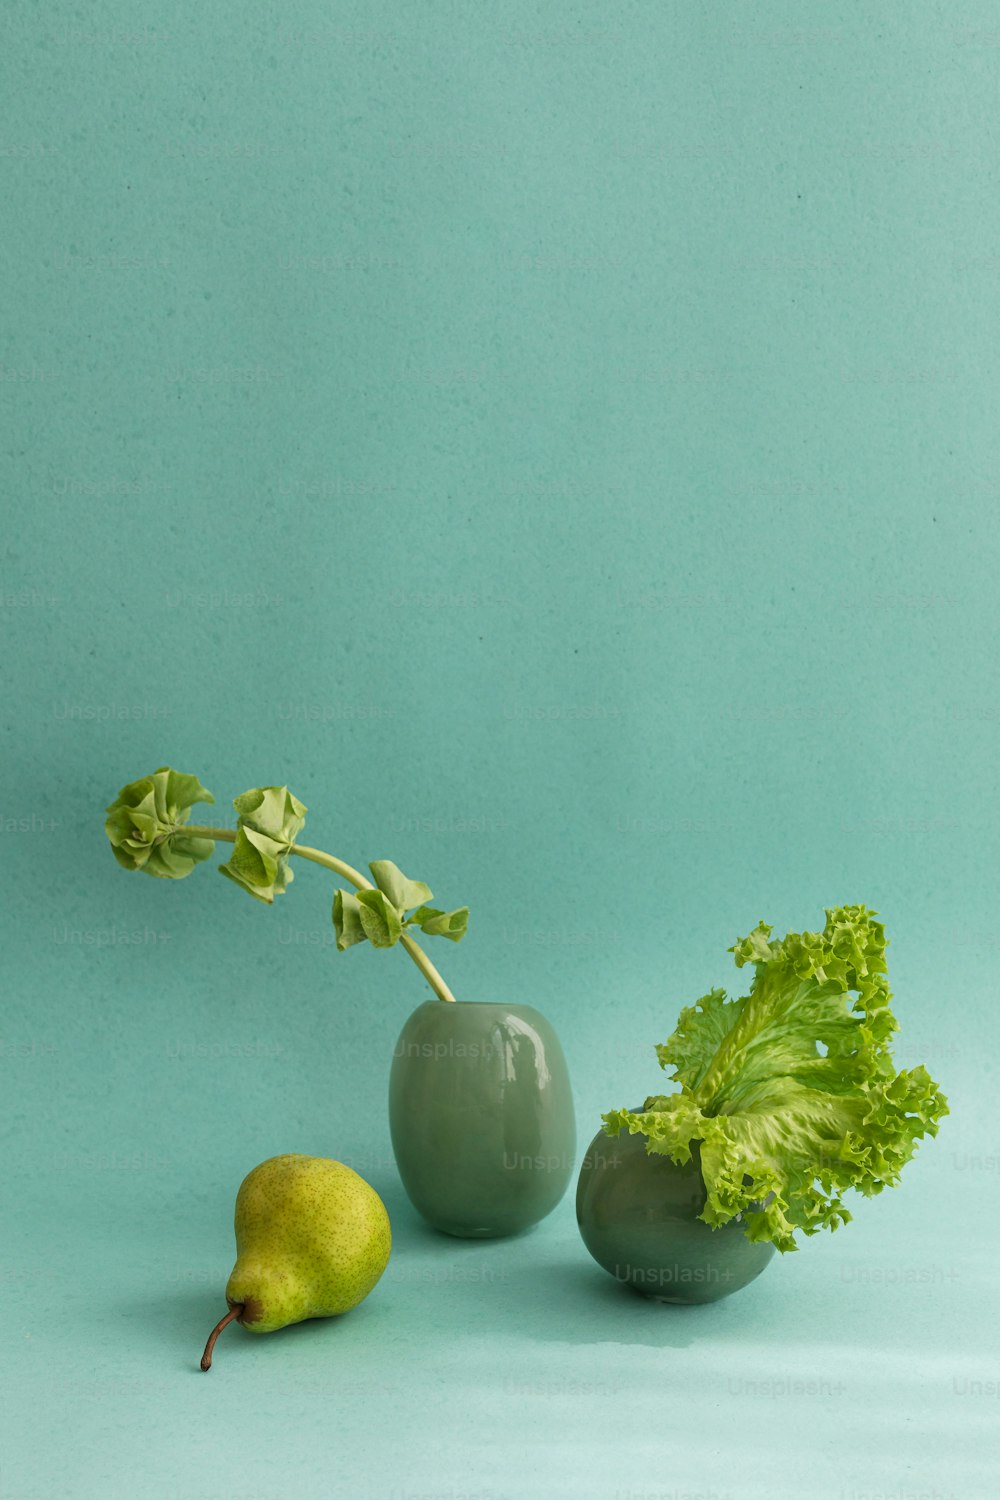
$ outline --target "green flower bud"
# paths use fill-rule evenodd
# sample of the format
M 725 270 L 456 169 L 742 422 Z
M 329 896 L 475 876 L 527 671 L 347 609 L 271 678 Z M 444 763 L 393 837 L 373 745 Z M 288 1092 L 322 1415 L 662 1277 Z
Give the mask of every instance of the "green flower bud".
M 294 877 L 289 862 L 290 849 L 304 824 L 307 808 L 283 786 L 252 789 L 233 800 L 239 821 L 236 840 L 231 858 L 219 870 L 257 899 L 272 904 L 276 894 L 283 893 Z
M 184 831 L 192 807 L 199 802 L 214 803 L 214 797 L 201 785 L 196 776 L 179 773 L 164 765 L 151 775 L 124 786 L 113 803 L 108 806 L 105 827 L 116 860 L 127 870 L 141 870 L 160 878 L 180 879 L 190 874 L 195 865 L 209 858 L 214 850 L 214 840 L 187 835 Z
M 342 951 L 367 939 L 376 948 L 393 947 L 409 928 L 417 927 L 425 934 L 445 937 L 458 943 L 467 931 L 468 907 L 448 912 L 423 904 L 433 896 L 430 888 L 423 882 L 411 880 L 390 860 L 377 860 L 368 865 L 376 884 L 374 889 L 362 890 L 355 895 L 341 889 L 335 893 L 332 913 L 338 949 Z M 406 912 L 412 907 L 418 908 L 407 917 Z
M 349 947 L 366 940 L 366 933 L 362 925 L 360 904 L 354 893 L 339 889 L 335 892 L 332 911 L 333 923 L 336 935 L 336 945 L 339 951 L 344 951 Z

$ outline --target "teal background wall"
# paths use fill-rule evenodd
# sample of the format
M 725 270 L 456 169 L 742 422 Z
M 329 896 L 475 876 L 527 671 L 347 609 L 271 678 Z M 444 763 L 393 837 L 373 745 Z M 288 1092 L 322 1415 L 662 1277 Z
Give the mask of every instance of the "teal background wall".
M 126 1493 L 154 1497 L 609 1498 L 986 1497 L 1000 1367 L 989 1330 L 1000 1138 L 996 1107 L 997 626 L 998 28 L 992 6 L 620 3 L 194 5 L 9 3 L 0 48 L 2 244 L 4 886 L 3 1138 L 4 1500 Z M 395 1035 L 426 990 L 401 953 L 334 953 L 324 874 L 306 866 L 270 910 L 203 868 L 178 885 L 123 874 L 100 827 L 117 787 L 165 762 L 200 775 L 222 805 L 250 785 L 285 781 L 310 808 L 308 838 L 356 863 L 387 856 L 473 915 L 467 941 L 435 952 L 460 997 L 534 1003 L 561 1032 L 575 1082 L 582 1150 L 604 1111 L 657 1088 L 655 1054 L 684 1002 L 736 976 L 725 948 L 763 917 L 782 929 L 819 926 L 825 905 L 864 900 L 887 921 L 903 1063 L 927 1062 L 954 1110 L 900 1187 L 715 1309 L 663 1310 L 630 1298 L 587 1259 L 569 1200 L 528 1238 L 482 1246 L 439 1240 L 420 1227 L 399 1188 L 389 1150 L 384 1090 Z M 257 1340 L 231 1330 L 209 1379 L 194 1373 L 231 1264 L 231 1204 L 242 1175 L 266 1155 L 297 1150 L 349 1161 L 384 1193 L 397 1237 L 390 1272 L 350 1318 Z

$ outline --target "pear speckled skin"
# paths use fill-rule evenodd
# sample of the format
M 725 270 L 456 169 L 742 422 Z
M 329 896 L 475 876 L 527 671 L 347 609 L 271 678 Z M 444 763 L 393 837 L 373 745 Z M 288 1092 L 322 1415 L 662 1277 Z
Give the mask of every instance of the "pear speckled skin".
M 388 1264 L 391 1246 L 390 1222 L 381 1198 L 360 1175 L 336 1160 L 292 1154 L 267 1159 L 248 1174 L 238 1192 L 235 1211 L 237 1259 L 225 1291 L 230 1309 L 243 1305 L 239 1320 L 249 1331 L 266 1333 L 303 1320 L 338 1315 L 359 1304 L 375 1286 Z

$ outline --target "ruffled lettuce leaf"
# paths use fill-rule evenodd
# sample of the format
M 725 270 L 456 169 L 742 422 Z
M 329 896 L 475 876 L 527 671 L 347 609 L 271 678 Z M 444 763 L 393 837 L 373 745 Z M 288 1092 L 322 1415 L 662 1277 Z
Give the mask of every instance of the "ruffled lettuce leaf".
M 121 788 L 117 798 L 106 809 L 105 830 L 117 862 L 128 870 L 140 870 L 160 878 L 181 879 L 190 874 L 196 864 L 210 858 L 214 848 L 214 840 L 192 836 L 183 831 L 193 807 L 197 802 L 214 803 L 214 796 L 203 787 L 196 776 L 177 772 L 164 765 L 151 775 L 139 779 Z
M 679 1164 L 689 1160 L 691 1141 L 698 1141 L 707 1198 L 701 1218 L 715 1228 L 741 1216 L 749 1240 L 773 1242 L 782 1252 L 796 1249 L 795 1233 L 837 1227 L 851 1218 L 841 1196 L 851 1188 L 869 1197 L 895 1185 L 922 1137 L 936 1135 L 940 1118 L 948 1113 L 946 1099 L 923 1067 L 897 1072 L 888 1043 L 899 1025 L 892 1014 L 886 976 L 884 927 L 865 906 L 830 908 L 823 933 L 792 934 L 772 943 L 770 927 L 763 923 L 732 947 L 737 966 L 754 965 L 750 994 L 731 1001 L 717 988 L 681 1012 L 675 1032 L 656 1052 L 681 1092 L 648 1098 L 641 1111 L 615 1110 L 603 1116 L 609 1135 L 621 1129 L 647 1137 L 647 1151 L 666 1155 Z

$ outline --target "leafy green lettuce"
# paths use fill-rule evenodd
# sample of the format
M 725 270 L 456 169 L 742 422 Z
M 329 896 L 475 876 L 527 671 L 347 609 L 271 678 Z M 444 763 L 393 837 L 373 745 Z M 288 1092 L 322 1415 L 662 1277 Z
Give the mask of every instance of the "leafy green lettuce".
M 897 1072 L 888 1043 L 899 1026 L 890 1009 L 883 924 L 864 905 L 828 909 L 824 932 L 793 934 L 771 942 L 772 928 L 764 923 L 731 947 L 737 967 L 755 966 L 749 995 L 731 1001 L 717 988 L 681 1012 L 674 1035 L 655 1050 L 681 1092 L 647 1098 L 641 1111 L 615 1110 L 603 1116 L 608 1135 L 623 1129 L 647 1137 L 647 1150 L 686 1163 L 697 1140 L 707 1199 L 701 1218 L 715 1228 L 741 1216 L 749 1240 L 773 1242 L 780 1251 L 796 1250 L 795 1231 L 810 1234 L 851 1220 L 841 1196 L 849 1188 L 870 1196 L 896 1184 L 920 1137 L 937 1134 L 939 1119 L 948 1112 L 946 1099 L 923 1067 Z

